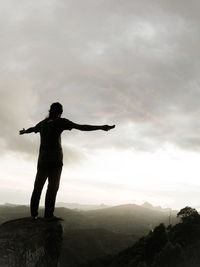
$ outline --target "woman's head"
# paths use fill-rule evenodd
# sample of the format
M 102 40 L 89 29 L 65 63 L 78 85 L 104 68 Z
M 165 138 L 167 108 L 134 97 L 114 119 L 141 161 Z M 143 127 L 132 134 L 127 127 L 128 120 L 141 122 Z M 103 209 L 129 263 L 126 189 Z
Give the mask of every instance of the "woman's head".
M 63 111 L 63 109 L 62 105 L 58 102 L 54 103 L 52 103 L 50 107 L 49 114 L 49 118 L 55 119 L 56 118 L 60 117 Z

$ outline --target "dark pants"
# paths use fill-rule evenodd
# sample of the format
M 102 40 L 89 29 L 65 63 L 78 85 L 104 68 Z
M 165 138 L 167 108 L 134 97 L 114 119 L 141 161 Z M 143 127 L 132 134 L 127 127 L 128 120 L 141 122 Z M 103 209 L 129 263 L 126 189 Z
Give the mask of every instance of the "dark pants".
M 34 185 L 34 189 L 32 193 L 30 209 L 31 209 L 31 216 L 33 216 L 34 217 L 38 215 L 38 210 L 41 193 L 46 180 L 48 177 L 48 185 L 45 200 L 45 211 L 44 215 L 47 219 L 47 217 L 52 217 L 54 212 L 56 196 L 59 186 L 61 173 L 62 171 L 62 164 L 60 163 L 44 162 L 46 163 L 42 163 L 38 164 L 36 177 Z

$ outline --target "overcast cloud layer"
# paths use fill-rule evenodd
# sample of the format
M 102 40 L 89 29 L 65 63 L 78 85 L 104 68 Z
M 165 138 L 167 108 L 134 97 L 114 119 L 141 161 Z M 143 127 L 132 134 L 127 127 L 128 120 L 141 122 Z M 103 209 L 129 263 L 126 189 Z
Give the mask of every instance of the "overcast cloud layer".
M 65 148 L 71 156 L 72 162 L 84 158 L 84 149 L 108 147 L 119 149 L 133 149 L 141 151 L 154 151 L 168 143 L 183 149 L 199 151 L 200 147 L 200 87 L 199 71 L 200 63 L 200 24 L 199 15 L 200 3 L 196 1 L 132 0 L 78 0 L 6 1 L 2 0 L 0 12 L 0 32 L 1 36 L 0 51 L 1 62 L 0 67 L 0 97 L 1 101 L 0 110 L 1 133 L 0 146 L 2 153 L 8 150 L 22 152 L 28 155 L 36 153 L 35 143 L 36 138 L 32 136 L 21 137 L 17 135 L 19 128 L 32 126 L 47 115 L 50 104 L 55 101 L 60 101 L 64 107 L 64 112 L 63 116 L 78 123 L 103 124 L 116 124 L 116 130 L 105 134 L 101 132 L 88 134 L 76 132 L 71 133 L 63 140 L 66 144 Z

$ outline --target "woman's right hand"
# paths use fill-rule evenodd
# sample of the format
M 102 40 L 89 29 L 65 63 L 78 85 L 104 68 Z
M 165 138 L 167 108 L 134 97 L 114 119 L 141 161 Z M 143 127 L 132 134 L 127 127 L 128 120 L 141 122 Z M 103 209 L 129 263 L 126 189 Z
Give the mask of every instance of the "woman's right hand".
M 25 133 L 26 131 L 24 128 L 23 129 L 19 131 L 20 136 L 21 135 Z

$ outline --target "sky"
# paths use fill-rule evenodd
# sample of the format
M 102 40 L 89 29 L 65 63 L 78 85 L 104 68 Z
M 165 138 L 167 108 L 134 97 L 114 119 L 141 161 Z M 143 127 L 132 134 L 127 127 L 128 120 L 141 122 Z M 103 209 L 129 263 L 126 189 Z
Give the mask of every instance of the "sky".
M 64 153 L 64 166 L 57 201 L 70 203 L 119 205 L 129 203 L 141 204 L 146 201 L 156 205 L 178 209 L 188 206 L 200 208 L 200 104 L 200 56 L 199 52 L 200 38 L 199 1 L 157 0 L 44 0 L 37 1 L 23 0 L 0 0 L 0 33 L 1 37 L 0 48 L 0 122 L 1 126 L 0 137 L 0 203 L 12 203 L 25 204 L 29 203 L 35 177 L 40 138 L 38 134 L 18 135 L 19 130 L 33 126 L 46 117 L 51 103 L 59 101 L 63 105 L 64 111 L 62 116 L 77 123 L 84 124 L 101 125 L 105 124 L 116 125 L 115 129 L 108 131 L 82 132 L 77 130 L 65 131 L 62 135 L 62 142 Z M 44 201 L 44 191 L 41 204 Z

